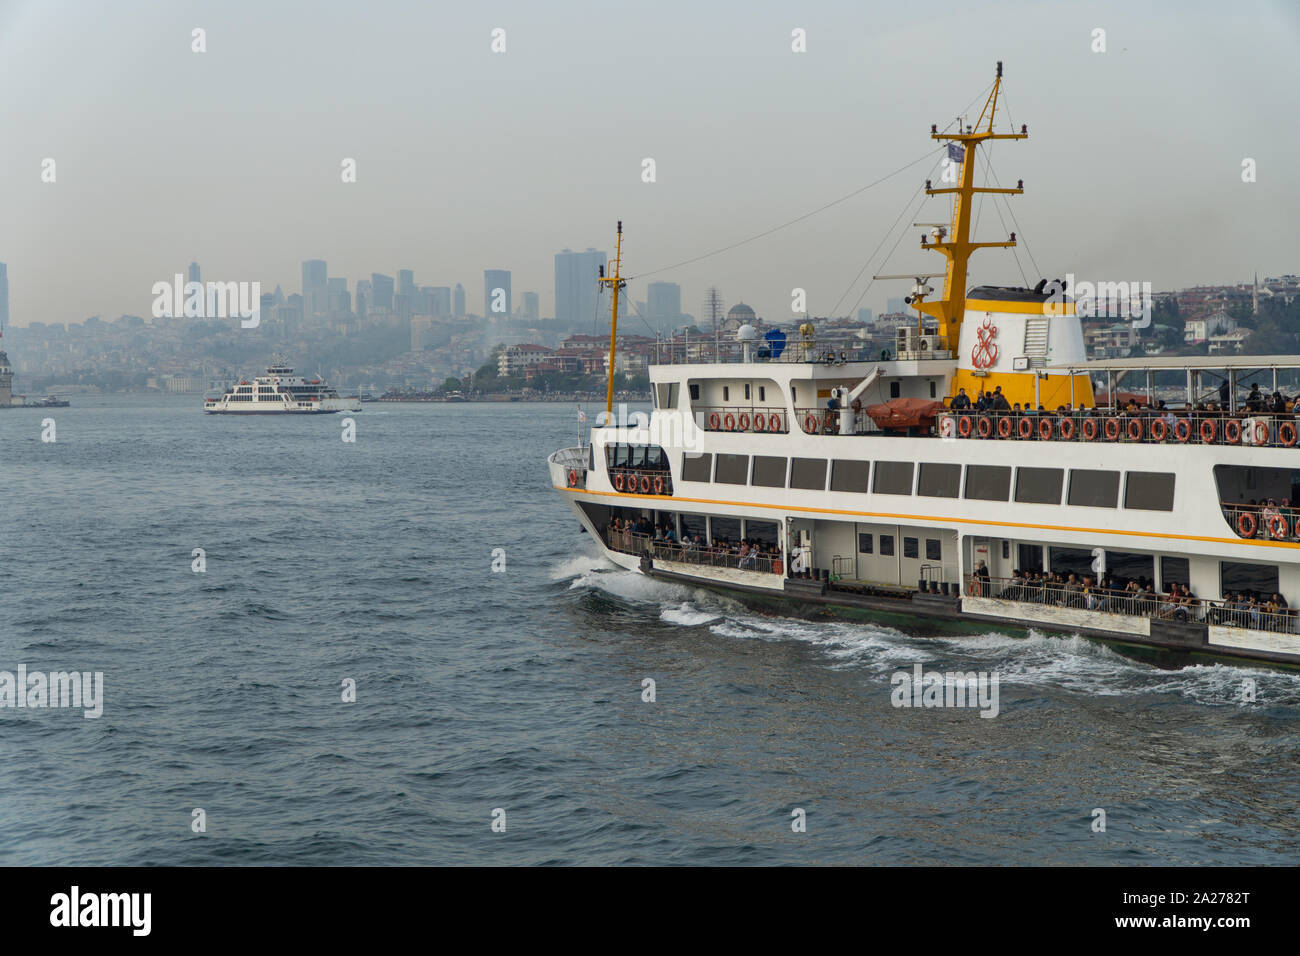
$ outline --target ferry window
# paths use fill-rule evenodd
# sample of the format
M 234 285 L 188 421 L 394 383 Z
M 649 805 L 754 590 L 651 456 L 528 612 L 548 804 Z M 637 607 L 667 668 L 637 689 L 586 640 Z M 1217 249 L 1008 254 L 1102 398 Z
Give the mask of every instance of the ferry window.
M 725 402 L 729 400 L 729 386 L 723 386 L 723 401 Z
M 880 556 L 894 556 L 894 536 L 890 535 L 880 534 Z
M 1120 581 L 1144 579 L 1154 584 L 1155 576 L 1155 559 L 1153 555 L 1118 552 L 1107 550 L 1106 555 L 1106 572 Z M 1086 572 L 1091 574 L 1091 561 Z
M 1044 569 L 1043 560 L 1043 549 L 1041 545 L 1019 544 L 1017 550 L 1019 567 L 1023 570 L 1040 570 Z
M 744 396 L 746 400 L 749 400 L 751 396 L 750 393 L 750 385 L 745 383 L 744 388 Z
M 1167 591 L 1171 583 L 1190 585 L 1190 568 L 1189 559 L 1165 556 L 1160 561 L 1162 589 Z
M 1015 501 L 1022 503 L 1060 504 L 1064 481 L 1064 469 L 1051 468 L 1019 467 L 1016 474 Z
M 1068 503 L 1073 506 L 1103 507 L 1112 508 L 1117 507 L 1120 472 L 1114 471 L 1072 469 L 1070 475 Z
M 1078 575 L 1093 574 L 1092 567 L 1093 557 L 1090 549 L 1065 548 L 1049 547 L 1050 572 L 1066 574 L 1073 573 Z
M 628 447 L 629 455 L 628 461 L 629 467 L 636 468 L 643 468 L 646 464 L 645 458 L 646 450 L 645 446 L 639 446 L 633 445 Z
M 712 539 L 715 544 L 724 539 L 731 543 L 737 543 L 740 538 L 741 527 L 739 518 L 711 516 L 709 520 L 709 532 Z
M 1300 470 L 1288 468 L 1270 468 L 1224 465 L 1214 466 L 1214 474 L 1220 501 L 1227 503 L 1245 502 L 1254 499 L 1265 502 L 1272 497 L 1280 503 L 1282 498 L 1288 498 L 1294 503 L 1300 496 Z
M 937 396 L 936 389 L 936 384 L 932 379 L 929 383 L 929 388 L 930 398 L 934 400 Z
M 1173 511 L 1175 474 L 1171 473 L 1126 472 L 1124 507 L 1130 509 L 1162 511 Z
M 1267 598 L 1279 590 L 1278 566 L 1274 565 L 1252 564 L 1241 562 L 1220 562 L 1221 574 L 1221 594 L 1226 595 L 1230 592 L 1252 592 L 1257 597 Z
M 759 402 L 765 402 L 765 386 L 759 386 Z
M 926 560 L 935 561 L 942 560 L 942 556 L 941 541 L 937 539 L 926 539 Z
M 836 491 L 866 493 L 870 490 L 868 480 L 870 463 L 866 461 L 834 460 L 831 466 L 831 490 Z
M 739 484 L 746 484 L 748 480 L 749 460 L 749 455 L 725 454 L 718 453 L 716 457 L 715 481 L 720 483 Z
M 689 390 L 690 396 L 693 401 L 698 401 L 700 397 L 700 387 L 698 383 L 691 383 L 689 386 Z
M 684 454 L 682 465 L 682 480 L 709 482 L 712 466 L 712 456 L 709 452 L 693 456 Z
M 793 458 L 790 479 L 790 487 L 795 489 L 818 490 L 824 490 L 826 483 L 827 460 L 821 459 Z
M 792 385 L 791 388 L 792 401 L 794 401 L 797 405 L 797 387 Z
M 1011 466 L 967 465 L 964 498 L 981 500 L 1004 501 L 1008 500 L 1010 492 L 1011 474 Z
M 873 535 L 869 533 L 858 533 L 858 549 L 859 553 L 868 554 L 872 554 L 874 550 L 873 545 Z
M 677 383 L 662 383 L 657 386 L 656 392 L 658 408 L 676 408 L 679 386 Z
M 917 494 L 923 496 L 957 498 L 960 493 L 961 465 L 950 463 L 928 463 L 924 462 L 919 465 Z
M 890 382 L 890 390 L 891 398 L 897 398 L 901 396 L 900 384 L 898 381 Z
M 754 456 L 754 465 L 751 483 L 755 486 L 784 488 L 786 484 L 787 470 L 787 459 L 783 457 L 765 456 Z
M 875 475 L 873 487 L 873 491 L 878 494 L 907 495 L 912 494 L 914 462 L 878 461 L 875 464 Z
M 904 537 L 903 542 L 903 558 L 917 559 L 919 555 L 919 542 L 917 538 L 913 537 Z

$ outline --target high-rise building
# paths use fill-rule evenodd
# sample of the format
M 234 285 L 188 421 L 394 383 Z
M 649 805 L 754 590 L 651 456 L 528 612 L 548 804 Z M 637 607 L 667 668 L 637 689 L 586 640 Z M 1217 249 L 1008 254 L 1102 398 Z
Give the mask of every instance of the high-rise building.
M 325 313 L 328 309 L 327 276 L 327 263 L 322 260 L 305 260 L 302 265 L 302 290 L 304 319 L 312 315 Z
M 485 270 L 484 275 L 485 300 L 484 315 L 488 317 L 508 317 L 512 314 L 511 295 L 511 274 L 509 270 Z
M 7 275 L 7 265 L 4 263 L 0 263 L 0 329 L 9 327 L 9 287 Z
M 650 282 L 647 288 L 647 299 L 646 318 L 653 324 L 676 323 L 681 313 L 681 289 L 679 284 L 667 282 Z
M 201 272 L 199 264 L 196 262 L 191 262 L 188 268 L 188 282 L 201 283 Z
M 540 317 L 540 302 L 539 295 L 535 292 L 525 292 L 523 296 L 523 314 L 525 318 L 531 321 L 537 321 Z
M 414 279 L 414 270 L 404 269 L 398 271 L 398 285 L 397 292 L 402 295 L 407 296 L 409 301 L 414 302 L 417 291 Z
M 887 299 L 887 312 L 894 313 L 903 312 L 905 308 L 904 297 L 891 297 Z
M 873 310 L 870 308 L 859 308 L 858 313 L 858 321 L 864 324 L 871 324 L 873 317 Z
M 329 277 L 327 281 L 328 305 L 328 311 L 332 314 L 346 314 L 351 312 L 351 303 L 347 288 L 347 279 L 340 277 Z
M 447 317 L 452 314 L 451 295 L 451 287 L 424 287 L 423 291 L 426 296 L 426 304 L 427 310 L 426 314 L 438 317 Z
M 600 270 L 607 262 L 606 253 L 589 248 L 584 252 L 576 252 L 566 249 L 555 255 L 555 291 L 556 303 L 555 318 L 560 322 L 572 324 L 579 323 L 591 324 L 597 316 L 600 287 L 598 281 Z
M 358 317 L 364 318 L 371 304 L 372 292 L 370 279 L 359 279 L 356 284 L 356 313 Z
M 393 312 L 394 281 L 392 277 L 383 274 L 371 273 L 371 288 L 370 307 L 379 312 Z
M 463 286 L 457 282 L 453 294 L 453 316 L 458 317 L 464 317 L 466 314 L 466 295 Z

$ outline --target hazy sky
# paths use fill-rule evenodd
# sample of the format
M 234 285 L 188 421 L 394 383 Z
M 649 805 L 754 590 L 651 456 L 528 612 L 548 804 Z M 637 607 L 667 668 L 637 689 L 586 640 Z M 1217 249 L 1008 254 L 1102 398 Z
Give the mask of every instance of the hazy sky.
M 1029 141 L 995 145 L 992 165 L 1004 184 L 1023 177 L 1028 192 L 1012 206 L 1041 275 L 1152 282 L 1156 290 L 1300 271 L 1300 112 L 1300 2 L 987 2 L 878 5 L 857 0 L 455 3 L 240 0 L 81 2 L 0 0 L 0 261 L 8 262 L 14 323 L 150 314 L 151 286 L 198 259 L 205 279 L 253 280 L 299 292 L 302 259 L 322 258 L 348 279 L 412 268 L 420 285 L 465 285 L 470 310 L 482 312 L 484 268 L 512 269 L 514 296 L 540 291 L 543 315 L 553 314 L 553 255 L 563 247 L 613 249 L 614 221 L 625 221 L 625 272 L 636 276 L 764 231 L 864 185 L 930 151 L 929 124 L 945 124 L 991 82 L 995 61 L 1003 59 L 1009 119 L 1029 125 Z M 806 288 L 812 313 L 849 312 L 873 272 L 935 271 L 941 257 L 920 251 L 913 228 L 885 264 L 892 239 L 855 286 L 853 279 L 930 170 L 929 161 L 803 223 L 721 255 L 659 276 L 683 284 L 683 309 L 697 314 L 709 283 L 775 321 L 790 318 L 790 289 Z M 974 259 L 972 282 L 1020 283 L 1011 252 L 987 251 Z M 877 282 L 860 304 L 878 309 L 907 284 Z M 980 239 L 1005 237 L 992 205 L 979 218 Z M 949 205 L 936 196 L 911 221 L 944 221 Z M 342 158 L 357 159 L 358 182 L 340 182 Z M 791 53 L 791 30 L 807 30 L 807 53 Z M 191 53 L 192 28 L 206 29 L 207 53 Z M 657 161 L 657 183 L 641 182 L 642 158 Z M 57 182 L 41 183 L 43 158 L 56 159 Z M 1257 182 L 1241 182 L 1244 157 L 1257 160 Z M 506 53 L 489 49 L 494 27 L 506 29 Z M 1092 30 L 1106 29 L 1107 52 L 1092 53 Z M 1023 247 L 1018 251 L 1030 283 L 1038 278 Z M 632 280 L 632 297 L 645 299 L 645 280 Z

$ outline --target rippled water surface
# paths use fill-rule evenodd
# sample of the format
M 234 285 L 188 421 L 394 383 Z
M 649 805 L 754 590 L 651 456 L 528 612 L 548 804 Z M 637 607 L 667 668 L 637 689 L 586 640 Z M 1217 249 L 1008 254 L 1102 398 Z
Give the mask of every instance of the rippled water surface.
M 295 420 L 204 418 L 195 399 L 77 398 L 73 409 L 0 411 L 0 669 L 104 671 L 106 701 L 97 721 L 72 710 L 0 709 L 0 863 L 380 863 L 1296 863 L 1300 838 L 1300 676 L 1226 665 L 1159 671 L 1086 640 L 1026 635 L 928 636 L 924 620 L 904 632 L 889 627 L 765 613 L 707 591 L 656 582 L 606 565 L 549 484 L 545 455 L 576 440 L 575 408 L 561 405 L 368 405 L 357 417 L 357 443 L 342 443 L 339 415 Z M 919 663 L 929 670 L 998 672 L 1002 707 L 994 720 L 970 710 L 893 708 L 890 677 Z M 1258 703 L 1239 702 L 1242 679 L 1257 679 Z M 57 442 L 40 441 L 40 420 L 55 418 Z M 807 811 L 807 833 L 791 832 L 791 809 Z M 506 571 L 491 573 L 492 549 L 505 548 Z M 490 831 L 493 809 L 506 810 L 506 833 Z M 207 833 L 191 832 L 193 809 L 206 811 Z M 356 680 L 357 702 L 341 702 L 343 679 Z M 1106 809 L 1106 833 L 1092 832 L 1093 808 Z M 641 702 L 641 681 L 656 680 L 656 702 Z M 190 570 L 196 547 L 206 549 L 206 573 Z

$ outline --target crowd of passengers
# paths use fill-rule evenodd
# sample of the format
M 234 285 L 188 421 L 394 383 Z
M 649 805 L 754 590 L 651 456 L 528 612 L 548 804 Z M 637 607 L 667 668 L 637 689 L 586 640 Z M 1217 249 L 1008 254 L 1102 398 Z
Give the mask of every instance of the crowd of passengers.
M 723 564 L 745 570 L 770 570 L 774 573 L 782 573 L 781 553 L 776 545 L 751 538 L 733 541 L 727 536 L 717 536 L 711 541 L 702 533 L 684 530 L 679 541 L 675 527 L 669 522 L 653 523 L 646 515 L 635 519 L 612 518 L 607 534 L 616 548 L 629 553 L 638 553 L 641 542 L 648 541 L 656 551 L 674 559 L 697 563 Z
M 1176 417 L 1174 411 L 1162 400 L 1151 406 L 1144 405 L 1131 398 L 1121 406 L 1097 408 L 1064 404 L 1051 411 L 1040 403 L 1036 408 L 1028 403 L 1009 403 L 1001 391 L 1001 385 L 990 391 L 981 390 L 973 401 L 964 388 L 960 388 L 957 395 L 949 400 L 949 407 L 955 411 L 1004 413 L 1012 417 L 1029 416 L 1067 415 L 1081 418 L 1097 414 L 1113 414 L 1121 417 L 1164 418 L 1171 438 Z M 1252 383 L 1245 399 L 1238 407 L 1238 413 L 1261 415 L 1289 415 L 1300 421 L 1300 395 L 1289 398 L 1278 391 L 1268 394 L 1261 391 L 1257 384 Z M 1220 417 L 1230 413 L 1230 390 L 1226 382 L 1219 387 L 1219 401 L 1196 402 L 1191 411 L 1194 420 L 1204 417 Z M 1179 414 L 1187 414 L 1186 408 L 1179 410 Z
M 1205 600 L 1194 594 L 1189 585 L 1171 583 L 1167 593 L 1156 592 L 1153 582 L 1142 576 L 1121 581 L 1109 573 L 1098 580 L 1092 575 L 1060 572 L 1024 571 L 1017 569 L 1007 586 L 995 596 L 1001 599 L 1039 603 L 1104 612 L 1149 616 L 1181 621 L 1195 621 L 1265 630 L 1296 631 L 1297 618 L 1284 597 L 1275 592 L 1268 596 L 1250 591 L 1229 592 L 1221 602 Z M 977 571 L 975 588 L 987 596 L 990 589 L 989 579 Z

